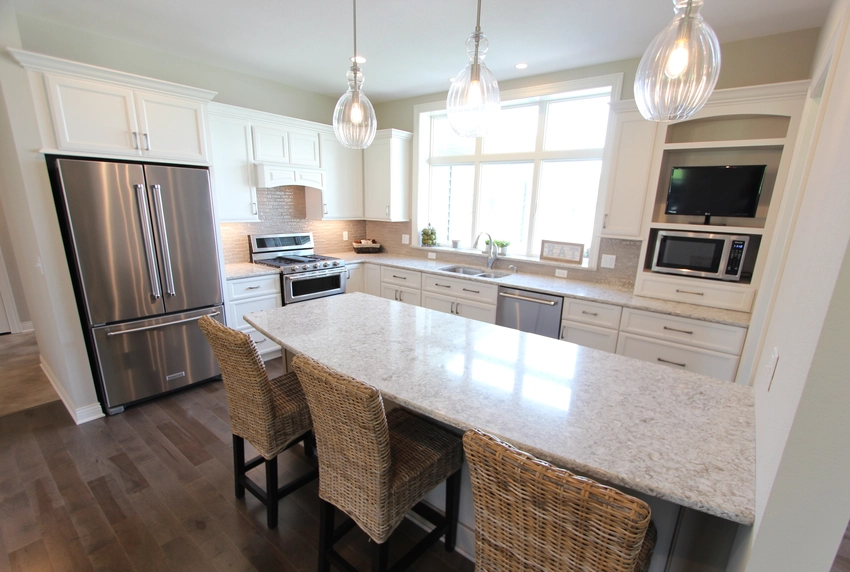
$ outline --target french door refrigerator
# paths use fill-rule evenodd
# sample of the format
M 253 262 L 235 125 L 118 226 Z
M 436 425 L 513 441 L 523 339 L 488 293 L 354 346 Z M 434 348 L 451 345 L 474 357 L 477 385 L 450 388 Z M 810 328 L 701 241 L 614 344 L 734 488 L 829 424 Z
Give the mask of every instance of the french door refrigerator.
M 120 413 L 127 404 L 219 375 L 216 359 L 196 323 L 205 314 L 222 321 L 222 298 L 208 169 L 50 157 L 48 161 L 68 257 L 99 395 L 107 413 Z

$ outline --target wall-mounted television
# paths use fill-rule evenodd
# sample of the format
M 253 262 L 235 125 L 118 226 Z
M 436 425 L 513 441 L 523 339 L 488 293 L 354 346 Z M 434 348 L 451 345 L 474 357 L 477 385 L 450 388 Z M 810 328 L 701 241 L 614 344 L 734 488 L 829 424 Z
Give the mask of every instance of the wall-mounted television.
M 705 216 L 705 224 L 710 224 L 710 216 L 729 217 L 755 217 L 767 165 L 722 165 L 720 166 L 685 166 L 672 168 L 668 190 L 665 213 L 673 215 Z

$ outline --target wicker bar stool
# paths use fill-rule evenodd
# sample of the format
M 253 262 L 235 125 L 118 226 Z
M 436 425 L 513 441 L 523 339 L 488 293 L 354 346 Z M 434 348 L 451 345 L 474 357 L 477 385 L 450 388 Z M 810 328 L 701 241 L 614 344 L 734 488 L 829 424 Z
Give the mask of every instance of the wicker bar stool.
M 436 527 L 392 566 L 391 571 L 403 570 L 445 534 L 445 550 L 453 552 L 456 540 L 462 454 L 461 439 L 401 409 L 385 412 L 382 398 L 377 389 L 326 367 L 300 354 L 292 362 L 302 384 L 313 416 L 320 471 L 319 494 L 321 503 L 320 524 L 319 571 L 328 571 L 332 563 L 346 570 L 355 569 L 333 549 L 334 544 L 356 524 L 373 539 L 372 571 L 385 571 L 388 565 L 388 539 L 410 509 L 429 521 Z M 426 494 L 446 479 L 446 510 L 444 515 L 420 502 Z M 335 529 L 334 520 L 336 507 L 351 517 Z
M 236 498 L 243 498 L 246 489 L 266 506 L 268 528 L 275 528 L 278 523 L 278 500 L 318 477 L 318 470 L 313 470 L 279 488 L 277 455 L 303 440 L 307 456 L 313 456 L 312 424 L 308 405 L 297 376 L 292 372 L 270 380 L 251 336 L 225 326 L 208 316 L 199 319 L 199 325 L 211 346 L 221 368 L 229 410 L 233 444 L 235 491 Z M 265 463 L 266 489 L 264 490 L 247 476 L 247 472 Z M 244 447 L 245 439 L 261 454 L 246 462 Z
M 462 438 L 470 469 L 476 524 L 476 570 L 490 572 L 548 571 L 645 572 L 648 568 L 657 537 L 656 529 L 650 520 L 650 508 L 646 503 L 615 489 L 555 467 L 476 429 L 471 429 Z

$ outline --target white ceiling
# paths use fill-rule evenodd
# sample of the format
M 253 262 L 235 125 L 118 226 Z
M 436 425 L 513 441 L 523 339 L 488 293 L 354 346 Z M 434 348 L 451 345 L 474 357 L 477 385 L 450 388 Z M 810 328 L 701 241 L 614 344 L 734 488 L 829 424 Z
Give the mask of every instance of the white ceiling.
M 14 0 L 17 12 L 109 37 L 113 37 L 334 97 L 345 91 L 348 59 L 352 54 L 352 2 L 348 0 L 25 0 Z M 481 25 L 491 44 L 486 62 L 499 81 L 641 56 L 648 43 L 673 17 L 671 0 L 483 0 Z M 374 103 L 448 90 L 448 80 L 466 64 L 464 42 L 475 26 L 477 0 L 361 0 L 358 4 L 358 51 L 366 58 L 364 91 Z M 825 20 L 831 0 L 706 0 L 702 14 L 724 42 L 820 26 Z M 515 70 L 518 61 L 530 64 L 526 70 Z

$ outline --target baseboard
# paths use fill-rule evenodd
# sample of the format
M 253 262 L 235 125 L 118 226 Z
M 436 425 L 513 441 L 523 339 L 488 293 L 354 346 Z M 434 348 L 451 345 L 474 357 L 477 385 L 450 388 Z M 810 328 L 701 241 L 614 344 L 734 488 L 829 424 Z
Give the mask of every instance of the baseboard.
M 458 521 L 456 544 L 455 550 L 462 555 L 474 563 L 475 561 L 475 532 L 463 523 Z M 429 522 L 417 514 L 411 511 L 405 517 L 428 532 L 435 527 Z
M 27 321 L 29 322 L 21 322 L 20 326 L 21 328 L 21 333 L 27 333 L 35 331 L 33 325 L 32 321 Z
M 99 403 L 90 404 L 80 408 L 76 408 L 63 386 L 59 383 L 58 379 L 42 356 L 40 356 L 40 364 L 43 371 L 77 425 L 85 423 L 105 416 Z

